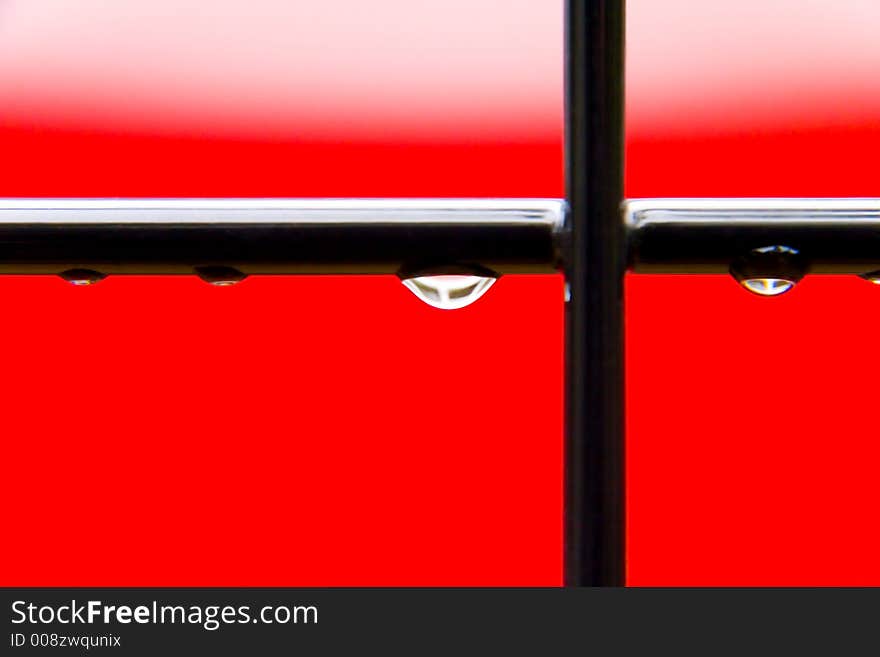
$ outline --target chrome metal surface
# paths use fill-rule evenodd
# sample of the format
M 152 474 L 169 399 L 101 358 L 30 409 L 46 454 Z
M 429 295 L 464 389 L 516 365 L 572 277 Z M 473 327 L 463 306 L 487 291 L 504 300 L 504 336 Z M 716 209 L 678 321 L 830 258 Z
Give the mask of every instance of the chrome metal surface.
M 880 269 L 880 199 L 703 199 L 632 199 L 623 203 L 623 216 L 628 236 L 629 268 L 635 272 L 682 273 L 727 273 L 733 261 L 755 250 L 778 244 L 788 245 L 800 252 L 807 263 L 809 273 L 844 274 L 861 274 Z
M 195 267 L 216 266 L 233 267 L 245 274 L 324 273 L 357 274 L 429 271 L 433 274 L 456 273 L 464 268 L 480 267 L 496 272 L 554 272 L 559 265 L 558 236 L 564 226 L 564 202 L 560 200 L 524 199 L 0 199 L 0 273 L 57 273 L 71 269 L 95 269 L 107 274 L 192 274 Z

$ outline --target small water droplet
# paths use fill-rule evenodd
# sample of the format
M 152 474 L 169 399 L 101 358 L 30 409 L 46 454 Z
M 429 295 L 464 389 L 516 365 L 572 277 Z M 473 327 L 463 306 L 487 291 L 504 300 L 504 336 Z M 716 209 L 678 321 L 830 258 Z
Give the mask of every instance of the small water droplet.
M 809 263 L 796 248 L 782 245 L 772 245 L 753 249 L 746 255 L 735 260 L 730 267 L 730 273 L 741 286 L 750 292 L 763 297 L 773 297 L 781 295 L 793 289 L 807 272 Z
M 92 285 L 99 282 L 105 278 L 105 274 L 93 270 L 85 269 L 71 269 L 62 272 L 58 275 L 63 279 L 74 286 L 85 286 Z
M 205 266 L 195 268 L 195 273 L 204 281 L 216 286 L 231 286 L 237 284 L 248 276 L 235 268 L 224 266 Z
M 401 281 L 414 295 L 424 302 L 433 307 L 446 310 L 451 310 L 463 308 L 473 303 L 485 294 L 497 279 L 493 277 L 466 275 L 431 275 L 405 278 Z
M 789 291 L 794 287 L 795 283 L 794 281 L 778 278 L 754 278 L 741 281 L 741 285 L 750 292 L 762 296 L 777 296 Z
M 571 301 L 571 288 L 570 284 L 567 280 L 564 284 L 564 301 L 567 303 Z

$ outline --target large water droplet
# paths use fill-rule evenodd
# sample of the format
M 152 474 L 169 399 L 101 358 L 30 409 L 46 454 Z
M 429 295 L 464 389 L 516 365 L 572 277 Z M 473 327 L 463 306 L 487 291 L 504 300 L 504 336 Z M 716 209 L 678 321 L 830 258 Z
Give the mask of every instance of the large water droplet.
M 450 310 L 463 308 L 473 303 L 485 294 L 497 279 L 493 277 L 466 275 L 433 275 L 404 278 L 402 282 L 416 296 L 429 305 L 439 309 Z
M 204 281 L 216 286 L 231 286 L 245 279 L 247 275 L 240 271 L 234 268 L 225 266 L 204 266 L 195 268 L 195 273 Z
M 77 286 L 85 286 L 92 285 L 101 281 L 107 276 L 103 273 L 87 269 L 70 269 L 60 273 L 59 276 L 70 284 Z
M 778 278 L 753 278 L 741 281 L 741 285 L 747 290 L 755 294 L 762 296 L 777 296 L 786 293 L 794 287 L 795 283 L 794 281 Z

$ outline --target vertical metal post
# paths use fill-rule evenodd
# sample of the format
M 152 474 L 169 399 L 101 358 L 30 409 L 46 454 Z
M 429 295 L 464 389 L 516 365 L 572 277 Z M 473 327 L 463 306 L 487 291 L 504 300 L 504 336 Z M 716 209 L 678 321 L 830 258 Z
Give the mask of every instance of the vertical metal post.
M 625 269 L 625 241 L 620 209 L 623 198 L 623 112 L 624 0 L 566 0 L 566 192 L 569 209 L 566 277 L 571 298 L 566 305 L 566 361 L 565 530 L 564 579 L 566 586 L 622 586 L 625 582 L 625 511 L 623 381 L 623 277 Z

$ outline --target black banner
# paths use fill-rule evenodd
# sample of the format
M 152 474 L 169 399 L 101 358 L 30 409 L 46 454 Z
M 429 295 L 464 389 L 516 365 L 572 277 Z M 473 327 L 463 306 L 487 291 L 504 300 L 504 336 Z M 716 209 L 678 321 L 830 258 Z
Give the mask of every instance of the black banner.
M 829 654 L 877 654 L 880 589 L 375 589 L 219 588 L 197 589 L 162 588 L 36 589 L 0 589 L 5 633 L 0 654 L 11 655 L 50 651 L 57 655 L 89 654 L 130 655 L 256 654 L 261 655 L 414 655 L 441 650 L 451 655 L 491 655 L 509 652 L 539 655 L 570 655 L 698 652 L 703 655 L 734 650 L 742 654 L 789 654 L 796 649 L 824 650 Z

